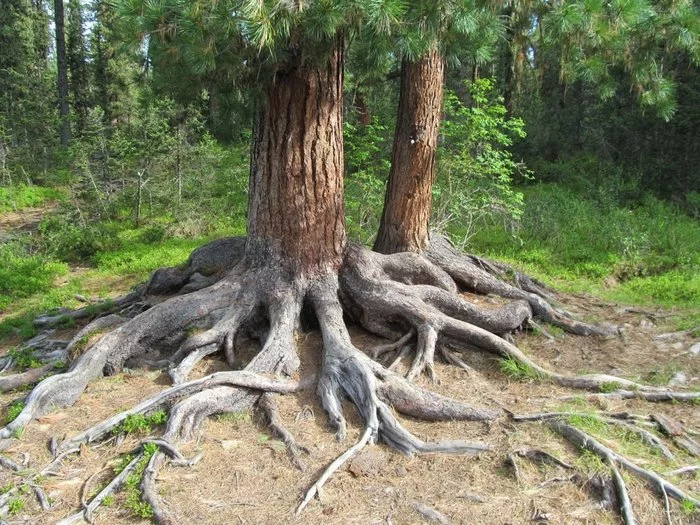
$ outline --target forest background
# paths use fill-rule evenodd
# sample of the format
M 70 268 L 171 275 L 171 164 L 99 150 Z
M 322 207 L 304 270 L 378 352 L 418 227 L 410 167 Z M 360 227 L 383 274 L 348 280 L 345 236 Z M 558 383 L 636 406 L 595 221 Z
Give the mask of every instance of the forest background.
M 249 91 L 236 84 L 234 67 L 201 24 L 167 44 L 156 35 L 137 34 L 109 2 L 3 0 L 0 16 L 0 209 L 4 216 L 0 254 L 0 336 L 32 336 L 31 317 L 50 308 L 77 306 L 76 296 L 109 296 L 117 281 L 137 283 L 157 267 L 181 263 L 193 248 L 222 235 L 244 235 L 249 165 L 248 154 L 254 102 Z M 539 2 L 513 2 L 476 9 L 470 38 L 449 58 L 431 226 L 465 249 L 514 263 L 564 290 L 592 292 L 613 301 L 683 307 L 698 306 L 700 299 L 700 173 L 700 74 L 691 53 L 665 55 L 664 63 L 637 69 L 607 61 L 601 53 L 571 58 L 573 41 L 596 34 L 595 2 L 572 3 L 556 12 Z M 368 50 L 359 37 L 350 42 L 345 90 L 346 206 L 348 231 L 353 239 L 371 245 L 376 234 L 390 162 L 397 103 L 400 62 L 389 49 Z M 668 2 L 667 13 L 690 28 L 667 38 L 688 39 L 697 48 L 697 12 L 692 2 Z M 620 17 L 626 24 L 641 24 L 647 2 L 626 2 Z M 61 8 L 65 50 L 62 61 L 56 47 L 57 7 Z M 698 324 L 694 313 L 679 318 L 679 329 Z M 208 17 L 204 2 L 193 3 L 191 16 Z

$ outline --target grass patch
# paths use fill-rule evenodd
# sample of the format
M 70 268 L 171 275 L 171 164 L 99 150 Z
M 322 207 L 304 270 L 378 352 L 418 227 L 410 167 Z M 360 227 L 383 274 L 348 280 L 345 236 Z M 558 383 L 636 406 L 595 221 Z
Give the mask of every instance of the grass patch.
M 609 472 L 609 468 L 603 461 L 601 457 L 587 449 L 581 449 L 580 454 L 576 461 L 577 466 L 582 470 L 590 475 Z
M 562 290 L 591 292 L 612 300 L 634 304 L 685 307 L 700 307 L 700 254 L 695 247 L 700 245 L 700 224 L 670 204 L 645 194 L 632 204 L 596 188 L 574 189 L 558 183 L 542 183 L 520 189 L 525 195 L 525 209 L 515 236 L 507 231 L 502 224 L 482 224 L 471 241 L 470 250 L 511 262 Z M 457 239 L 460 231 L 451 231 Z
M 616 391 L 620 389 L 622 385 L 618 382 L 614 381 L 609 381 L 611 382 L 605 382 L 600 385 L 599 390 L 600 392 L 605 393 L 611 393 Z
M 236 426 L 250 422 L 251 418 L 250 412 L 244 411 L 238 412 L 230 412 L 222 414 L 217 416 L 217 420 L 224 423 L 228 423 L 236 425 Z
M 9 500 L 8 505 L 8 514 L 11 516 L 15 516 L 24 510 L 25 506 L 25 503 L 24 499 L 20 497 L 16 497 Z
M 499 368 L 504 374 L 510 378 L 520 380 L 533 380 L 537 381 L 543 379 L 543 377 L 539 372 L 528 365 L 519 362 L 511 357 L 507 357 L 499 360 Z
M 54 188 L 31 185 L 22 184 L 16 185 L 0 187 L 0 213 L 20 210 L 30 207 L 38 207 L 48 201 L 63 200 L 65 196 L 63 192 Z
M 675 466 L 678 461 L 670 461 L 663 457 L 658 449 L 648 443 L 638 434 L 632 430 L 618 425 L 608 423 L 595 414 L 577 414 L 566 417 L 567 423 L 576 428 L 604 442 L 609 446 L 614 444 L 613 448 L 623 455 L 630 458 L 644 458 L 644 462 L 648 464 L 653 470 L 662 471 L 670 466 Z M 590 458 L 582 460 L 591 464 Z
M 695 504 L 691 501 L 686 499 L 684 499 L 681 504 L 681 507 L 684 513 L 684 514 L 688 515 L 695 514 L 698 510 L 698 509 Z
M 664 386 L 669 383 L 676 373 L 680 372 L 683 369 L 678 365 L 668 365 L 652 371 L 644 376 L 643 380 L 648 384 L 656 386 Z
M 64 275 L 68 272 L 68 268 L 65 264 L 32 252 L 30 247 L 24 243 L 16 241 L 0 245 L 0 313 L 4 310 L 15 300 L 29 297 L 39 294 L 46 293 L 53 288 L 56 277 Z
M 43 363 L 34 356 L 34 349 L 28 347 L 17 347 L 9 350 L 8 355 L 12 360 L 15 368 L 22 372 L 32 368 L 36 368 L 41 367 Z

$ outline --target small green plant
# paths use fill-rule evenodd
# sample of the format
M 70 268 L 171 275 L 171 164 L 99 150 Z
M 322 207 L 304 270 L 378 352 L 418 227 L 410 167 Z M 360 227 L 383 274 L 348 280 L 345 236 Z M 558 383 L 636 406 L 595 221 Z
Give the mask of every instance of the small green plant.
M 20 413 L 21 413 L 25 406 L 25 402 L 22 400 L 17 400 L 10 405 L 7 410 L 4 421 L 5 425 L 10 423 L 15 420 Z
M 23 426 L 19 426 L 12 431 L 12 437 L 19 440 L 23 437 L 25 431 L 25 427 Z
M 134 470 L 127 478 L 125 482 L 125 489 L 127 494 L 126 507 L 130 509 L 136 516 L 146 519 L 152 518 L 154 514 L 153 509 L 148 503 L 143 501 L 141 497 L 140 485 L 144 471 L 149 462 L 152 455 L 156 453 L 158 449 L 157 445 L 153 443 L 146 443 L 143 447 L 143 456 L 139 461 Z
M 9 515 L 14 516 L 20 513 L 25 508 L 25 503 L 24 499 L 17 497 L 18 498 L 13 498 L 9 500 L 8 505 L 8 511 Z
M 167 420 L 167 414 L 165 411 L 159 410 L 147 416 L 140 414 L 132 414 L 126 417 L 122 424 L 114 428 L 112 432 L 115 434 L 132 434 L 136 433 L 147 434 L 151 432 L 153 426 L 164 424 Z
M 506 375 L 511 378 L 519 380 L 541 380 L 542 376 L 539 372 L 528 365 L 520 362 L 511 357 L 506 357 L 508 358 L 501 359 L 499 363 L 500 370 Z
M 102 503 L 103 505 L 108 507 L 113 505 L 115 501 L 114 495 L 110 494 L 103 499 Z
M 688 515 L 693 514 L 697 512 L 697 508 L 695 504 L 691 501 L 686 499 L 684 499 L 681 504 L 681 507 L 684 513 Z
M 620 389 L 622 385 L 618 382 L 614 381 L 609 381 L 611 382 L 605 382 L 601 384 L 599 388 L 600 392 L 605 393 L 611 393 L 616 391 Z
M 35 357 L 33 348 L 27 347 L 18 347 L 11 349 L 8 353 L 8 355 L 12 360 L 16 368 L 21 371 L 33 368 L 37 368 L 42 366 L 42 362 Z
M 1 487 L 0 488 L 0 495 L 8 493 L 14 486 L 12 483 L 9 483 L 5 485 Z
M 121 473 L 129 464 L 134 458 L 132 454 L 126 454 L 119 459 L 116 464 L 113 468 L 115 475 Z

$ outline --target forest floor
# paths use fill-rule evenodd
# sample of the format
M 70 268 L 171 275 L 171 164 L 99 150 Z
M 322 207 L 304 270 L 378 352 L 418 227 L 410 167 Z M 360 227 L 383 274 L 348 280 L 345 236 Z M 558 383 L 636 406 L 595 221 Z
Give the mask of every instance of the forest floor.
M 279 397 L 280 414 L 291 432 L 312 452 L 303 458 L 307 467 L 303 473 L 293 466 L 282 443 L 271 435 L 263 419 L 252 413 L 230 414 L 208 420 L 198 440 L 182 447 L 187 458 L 203 452 L 203 460 L 191 468 L 164 467 L 158 477 L 158 489 L 182 523 L 419 523 L 427 521 L 419 509 L 432 508 L 452 523 L 480 524 L 577 523 L 620 523 L 616 511 L 600 509 L 600 495 L 585 482 L 608 468 L 596 457 L 576 449 L 542 423 L 515 423 L 506 415 L 491 423 L 456 422 L 428 423 L 401 417 L 403 423 L 423 440 L 462 439 L 489 444 L 492 450 L 476 458 L 438 455 L 404 457 L 381 445 L 370 447 L 332 477 L 319 500 L 311 503 L 299 518 L 293 514 L 305 491 L 329 464 L 361 435 L 361 422 L 353 407 L 347 406 L 349 429 L 346 443 L 337 443 L 314 390 Z M 559 294 L 560 303 L 586 320 L 622 326 L 622 336 L 603 339 L 575 337 L 545 325 L 548 334 L 528 332 L 516 335 L 517 345 L 543 366 L 570 374 L 602 372 L 659 385 L 677 384 L 676 388 L 700 390 L 700 339 L 697 300 L 687 301 L 680 307 L 629 307 L 591 294 Z M 463 357 L 475 371 L 469 373 L 437 362 L 436 367 L 441 383 L 433 386 L 423 377 L 418 380 L 422 386 L 475 405 L 522 414 L 560 410 L 593 413 L 597 411 L 666 414 L 691 431 L 700 432 L 700 407 L 696 404 L 652 403 L 636 400 L 593 399 L 537 379 L 508 376 L 502 361 L 487 353 L 474 352 Z M 175 264 L 206 239 L 169 238 L 151 245 L 125 238 L 124 247 L 94 263 L 63 265 L 25 297 L 12 298 L 0 315 L 8 330 L 0 339 L 0 357 L 21 343 L 21 328 L 31 320 L 30 313 L 54 306 L 80 307 L 76 293 L 91 299 L 119 296 L 144 279 L 154 267 Z M 0 491 L 50 462 L 48 440 L 72 435 L 159 392 L 171 383 L 166 372 L 134 370 L 95 380 L 73 407 L 55 412 L 29 425 L 3 454 L 27 466 L 19 475 L 0 468 Z M 57 474 L 39 481 L 53 502 L 53 510 L 42 514 L 31 492 L 21 492 L 8 523 L 52 524 L 81 508 L 81 497 L 89 499 L 114 475 L 113 468 L 147 435 L 138 434 L 81 449 L 81 454 L 66 458 Z M 671 444 L 676 460 L 668 461 L 630 435 L 590 426 L 584 430 L 644 467 L 663 474 L 699 461 Z M 666 524 L 662 499 L 639 480 L 624 473 L 638 520 L 641 524 Z M 55 207 L 50 200 L 42 206 L 0 213 L 0 243 L 19 234 L 35 232 L 43 216 Z M 94 515 L 96 524 L 147 523 L 129 508 L 129 490 L 123 490 Z M 301 377 L 313 374 L 319 369 L 321 340 L 319 332 L 300 334 Z M 507 461 L 508 456 L 531 447 L 543 450 L 574 466 L 580 476 L 572 481 L 572 472 L 561 467 L 537 465 L 516 455 L 517 473 Z M 673 524 L 699 524 L 698 510 L 671 502 Z M 696 498 L 700 493 L 700 475 L 668 477 Z M 190 377 L 198 377 L 226 368 L 222 359 L 205 359 Z M 353 342 L 362 350 L 383 342 L 359 329 L 352 329 Z M 26 396 L 26 390 L 0 394 L 1 418 L 13 402 Z M 496 306 L 500 299 L 466 294 L 469 299 L 485 307 Z M 79 329 L 79 325 L 54 333 L 55 338 L 68 339 Z M 547 276 L 557 286 L 571 285 L 570 276 Z M 16 315 L 25 315 L 26 320 L 12 321 Z M 249 357 L 258 349 L 250 345 Z
M 209 420 L 197 441 L 182 447 L 187 458 L 202 451 L 204 459 L 192 468 L 165 467 L 158 477 L 158 489 L 182 523 L 419 523 L 427 521 L 419 508 L 430 507 L 452 523 L 480 524 L 573 523 L 617 523 L 621 520 L 614 511 L 599 509 L 599 496 L 582 482 L 606 467 L 590 455 L 581 453 L 541 423 L 515 423 L 505 416 L 492 423 L 457 422 L 431 423 L 401 418 L 415 435 L 425 440 L 462 439 L 487 443 L 493 449 L 476 458 L 440 455 L 404 457 L 381 445 L 368 448 L 334 476 L 326 486 L 319 501 L 312 502 L 299 518 L 293 514 L 302 496 L 326 466 L 361 435 L 360 417 L 348 406 L 348 442 L 336 443 L 314 389 L 280 397 L 280 414 L 291 432 L 312 452 L 303 458 L 308 468 L 303 473 L 291 464 L 283 444 L 270 435 L 264 421 L 253 414 L 230 414 Z M 561 295 L 560 301 L 583 318 L 607 321 L 623 327 L 623 336 L 604 339 L 577 337 L 551 330 L 552 339 L 542 334 L 529 333 L 517 335 L 517 345 L 546 367 L 572 374 L 597 371 L 657 384 L 682 381 L 685 387 L 700 389 L 700 354 L 691 333 L 664 335 L 674 330 L 668 311 L 631 309 L 586 295 Z M 580 412 L 623 411 L 644 414 L 663 413 L 692 430 L 700 433 L 700 406 L 691 404 L 651 403 L 642 401 L 588 400 L 582 395 L 566 401 L 556 398 L 581 394 L 545 382 L 512 378 L 503 373 L 499 360 L 486 353 L 474 352 L 463 357 L 475 371 L 470 373 L 442 364 L 436 364 L 441 384 L 431 386 L 421 377 L 421 384 L 440 393 L 477 405 L 519 413 L 567 410 Z M 95 380 L 73 407 L 53 413 L 31 424 L 4 454 L 21 463 L 24 453 L 30 471 L 50 462 L 49 438 L 70 436 L 153 395 L 170 384 L 167 372 L 135 370 Z M 130 452 L 145 435 L 128 435 L 123 442 L 83 447 L 79 455 L 66 458 L 57 474 L 40 481 L 53 503 L 53 510 L 42 514 L 31 494 L 22 494 L 25 504 L 8 522 L 50 524 L 80 509 L 81 496 L 90 498 L 111 477 L 118 458 Z M 668 461 L 633 440 L 598 433 L 602 442 L 661 474 L 698 461 L 675 447 L 676 461 Z M 637 479 L 625 474 L 639 524 L 665 524 L 663 500 Z M 543 450 L 574 466 L 583 475 L 578 481 L 567 480 L 573 473 L 561 467 L 536 465 L 519 456 L 517 473 L 506 461 L 508 455 L 529 447 Z M 122 491 L 94 516 L 96 524 L 128 524 L 147 522 L 127 508 L 128 491 Z M 320 333 L 311 332 L 300 335 L 301 377 L 318 371 L 321 348 Z M 698 514 L 673 502 L 671 509 L 673 524 L 698 523 Z M 191 377 L 195 378 L 225 368 L 222 360 L 214 358 L 203 361 Z M 670 478 L 692 494 L 700 494 L 700 475 Z M 364 350 L 380 341 L 356 328 L 352 333 L 355 345 Z M 17 475 L 0 469 L 0 487 L 17 482 Z M 22 397 L 23 393 L 0 394 L 0 407 Z M 492 297 L 468 296 L 487 307 L 498 301 Z M 76 326 L 55 335 L 67 339 L 77 330 Z M 87 490 L 84 483 L 95 474 Z M 0 356 L 10 346 L 0 346 Z

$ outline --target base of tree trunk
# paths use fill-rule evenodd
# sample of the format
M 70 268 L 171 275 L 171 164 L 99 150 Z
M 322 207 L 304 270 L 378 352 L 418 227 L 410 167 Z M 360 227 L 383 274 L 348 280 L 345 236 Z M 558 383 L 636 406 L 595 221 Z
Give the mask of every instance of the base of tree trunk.
M 405 454 L 432 452 L 477 454 L 488 451 L 488 446 L 460 441 L 423 442 L 401 425 L 393 410 L 405 415 L 426 420 L 492 420 L 505 415 L 433 393 L 412 383 L 423 373 L 437 382 L 434 366 L 436 355 L 457 366 L 466 367 L 456 353 L 481 349 L 511 360 L 553 383 L 570 388 L 609 392 L 610 388 L 647 395 L 649 400 L 696 400 L 700 393 L 674 392 L 603 374 L 570 376 L 546 369 L 529 358 L 511 342 L 510 333 L 527 325 L 535 315 L 580 335 L 610 334 L 612 330 L 583 323 L 549 304 L 551 293 L 538 283 L 499 264 L 459 253 L 444 239 L 435 236 L 426 255 L 407 253 L 381 255 L 357 245 L 349 245 L 341 271 L 314 278 L 287 278 L 278 268 L 249 264 L 243 238 L 221 239 L 194 251 L 186 266 L 157 270 L 147 285 L 127 296 L 105 305 L 103 315 L 89 322 L 72 340 L 65 352 L 75 357 L 68 371 L 43 379 L 31 392 L 20 415 L 0 431 L 0 446 L 32 421 L 57 408 L 73 405 L 93 378 L 116 373 L 155 350 L 165 356 L 174 385 L 138 405 L 52 447 L 58 460 L 88 443 L 103 440 L 130 415 L 170 409 L 166 430 L 160 440 L 150 440 L 161 450 L 150 456 L 141 487 L 159 523 L 175 523 L 155 487 L 156 474 L 168 457 L 177 464 L 191 464 L 177 452 L 177 444 L 193 438 L 209 415 L 260 408 L 267 416 L 271 429 L 285 441 L 294 464 L 303 468 L 299 446 L 277 414 L 274 395 L 291 393 L 307 384 L 294 379 L 299 368 L 295 337 L 303 317 L 314 317 L 323 335 L 323 361 L 315 381 L 320 399 L 339 440 L 347 436 L 342 400 L 349 399 L 357 408 L 365 424 L 365 438 L 347 453 L 356 453 L 364 444 L 380 441 Z M 345 324 L 346 315 L 370 332 L 395 341 L 372 350 L 369 356 L 354 347 Z M 222 352 L 233 371 L 221 372 L 192 381 L 187 377 L 198 361 L 214 352 Z M 459 286 L 481 293 L 493 293 L 515 300 L 496 310 L 482 310 L 458 295 Z M 405 377 L 375 360 L 389 354 L 414 356 Z M 260 339 L 261 351 L 244 365 L 237 352 L 242 338 Z M 311 489 L 300 510 L 335 469 L 348 458 L 340 457 Z M 73 523 L 94 511 L 107 494 L 101 495 L 65 523 Z M 44 316 L 36 320 L 42 327 L 57 322 L 57 318 Z M 68 313 L 75 318 L 87 317 L 89 308 Z M 509 273 L 514 282 L 509 284 L 501 277 Z

